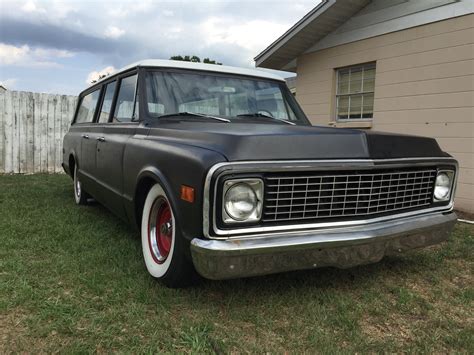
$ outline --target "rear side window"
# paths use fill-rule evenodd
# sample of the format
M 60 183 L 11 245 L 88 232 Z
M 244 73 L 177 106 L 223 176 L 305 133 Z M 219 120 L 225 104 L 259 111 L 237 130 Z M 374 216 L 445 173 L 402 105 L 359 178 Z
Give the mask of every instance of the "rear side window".
M 137 74 L 124 78 L 120 81 L 119 94 L 118 92 L 117 101 L 115 107 L 114 117 L 113 122 L 130 122 L 134 119 L 135 105 L 135 96 L 136 90 Z
M 104 123 L 108 122 L 111 111 L 112 104 L 114 96 L 116 84 L 116 82 L 115 81 L 106 85 L 105 92 L 99 117 L 98 122 L 103 123 Z
M 87 95 L 82 98 L 81 102 L 75 122 L 76 123 L 88 123 L 93 121 L 98 101 L 100 95 L 100 91 L 98 88 L 97 90 Z

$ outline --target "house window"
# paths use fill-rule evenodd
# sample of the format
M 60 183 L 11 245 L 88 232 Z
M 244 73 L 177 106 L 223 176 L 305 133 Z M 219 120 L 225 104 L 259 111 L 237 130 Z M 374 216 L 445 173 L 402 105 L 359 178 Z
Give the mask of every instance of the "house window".
M 337 120 L 345 121 L 350 120 L 365 120 L 373 118 L 374 95 L 375 81 L 375 72 L 376 68 L 375 63 L 365 64 L 337 69 L 336 113 Z

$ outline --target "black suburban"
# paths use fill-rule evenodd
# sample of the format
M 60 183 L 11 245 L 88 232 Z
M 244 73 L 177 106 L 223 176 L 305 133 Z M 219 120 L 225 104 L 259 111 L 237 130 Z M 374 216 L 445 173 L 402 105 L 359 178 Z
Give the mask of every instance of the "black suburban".
M 272 74 L 255 70 L 170 61 L 146 60 L 132 65 L 96 83 L 80 94 L 75 116 L 63 146 L 63 168 L 74 180 L 74 193 L 77 204 L 85 204 L 92 197 L 140 229 L 145 264 L 150 274 L 170 286 L 184 286 L 200 275 L 212 279 L 226 279 L 325 266 L 346 267 L 378 261 L 384 256 L 439 243 L 448 237 L 457 217 L 452 209 L 458 162 L 440 149 L 435 139 L 403 135 L 311 126 L 282 79 Z

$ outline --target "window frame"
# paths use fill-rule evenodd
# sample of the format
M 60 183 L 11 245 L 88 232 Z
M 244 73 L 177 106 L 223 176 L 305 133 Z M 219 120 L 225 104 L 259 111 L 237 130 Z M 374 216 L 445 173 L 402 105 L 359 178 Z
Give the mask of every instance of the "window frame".
M 369 94 L 373 94 L 375 100 L 375 90 L 376 72 L 374 78 L 374 87 L 373 91 L 362 91 L 358 93 L 352 94 L 338 94 L 339 86 L 339 72 L 343 70 L 349 69 L 350 70 L 358 68 L 362 68 L 363 72 L 367 69 L 376 69 L 376 61 L 369 62 L 352 65 L 346 66 L 335 69 L 336 80 L 335 81 L 335 89 L 334 116 L 334 120 L 339 123 L 362 122 L 372 122 L 374 118 L 374 104 L 372 110 L 372 117 L 368 118 L 350 118 L 350 96 Z M 347 118 L 338 118 L 338 97 L 349 97 L 348 116 Z M 361 86 L 363 87 L 364 79 L 362 76 Z M 362 99 L 361 114 L 363 109 L 363 95 Z M 350 86 L 350 76 L 349 78 L 349 88 Z
M 277 83 L 281 88 L 282 92 L 282 96 L 288 106 L 286 109 L 292 109 L 297 120 L 291 121 L 297 125 L 306 126 L 312 126 L 310 121 L 292 93 L 289 90 L 285 82 L 268 78 L 264 78 L 256 76 L 255 77 L 236 73 L 224 73 L 212 71 L 193 69 L 162 67 L 156 66 L 158 67 L 147 67 L 141 69 L 141 74 L 142 80 L 139 80 L 139 84 L 142 88 L 140 98 L 139 96 L 141 106 L 140 111 L 141 116 L 140 120 L 155 121 L 159 121 L 159 117 L 155 117 L 148 111 L 148 101 L 145 78 L 148 73 L 153 72 L 163 72 L 189 74 L 203 74 L 226 78 L 231 77 L 239 79 Z
M 139 100 L 141 95 L 138 95 L 140 84 L 140 77 L 138 69 L 134 69 L 120 74 L 110 79 L 110 81 L 116 80 L 117 84 L 115 91 L 112 105 L 111 110 L 107 124 L 119 125 L 130 124 L 134 123 L 135 125 L 141 121 L 140 116 L 140 110 L 141 105 L 137 100 L 137 95 Z M 133 101 L 134 103 L 133 107 L 132 120 L 125 122 L 114 122 L 113 119 L 117 102 L 118 97 L 123 79 L 127 78 L 136 75 L 137 77 L 135 84 L 134 97 Z M 137 104 L 138 102 L 138 113 L 137 111 Z M 108 82 L 103 84 L 108 84 Z M 138 118 L 136 115 L 138 114 Z
M 116 125 L 121 124 L 136 124 L 142 121 L 144 116 L 141 108 L 143 105 L 137 101 L 137 95 L 139 100 L 142 100 L 138 94 L 141 87 L 141 71 L 139 67 L 135 67 L 126 71 L 110 75 L 99 82 L 91 86 L 79 94 L 78 100 L 71 125 L 76 125 L 96 124 L 107 125 L 112 124 Z M 112 117 L 114 113 L 117 98 L 119 90 L 117 88 L 120 84 L 122 79 L 136 74 L 137 77 L 134 100 L 134 115 L 138 114 L 138 119 L 127 122 L 112 122 Z M 93 122 L 87 122 L 77 123 L 76 121 L 80 106 L 84 97 L 100 89 L 99 97 L 95 111 Z M 111 113 L 109 114 L 109 118 L 107 122 L 98 122 L 98 112 L 102 107 L 106 86 L 113 81 L 116 81 L 116 87 L 111 108 Z M 138 113 L 137 110 L 137 104 L 138 102 Z
M 117 87 L 118 81 L 117 77 L 115 77 L 110 80 L 104 81 L 106 82 L 101 83 L 101 88 L 100 105 L 95 118 L 94 123 L 99 124 L 106 124 L 110 123 L 112 114 L 112 109 L 114 106 L 115 101 L 117 93 Z M 106 122 L 99 122 L 100 112 L 102 111 L 103 103 L 106 94 L 107 86 L 115 81 L 115 87 L 114 94 L 112 98 L 111 113 L 110 111 L 109 116 Z

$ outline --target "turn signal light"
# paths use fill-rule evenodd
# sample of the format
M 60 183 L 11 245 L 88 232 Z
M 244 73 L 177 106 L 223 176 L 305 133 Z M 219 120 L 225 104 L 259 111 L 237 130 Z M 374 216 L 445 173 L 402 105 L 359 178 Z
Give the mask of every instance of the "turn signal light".
M 181 185 L 181 199 L 188 202 L 193 203 L 195 198 L 195 193 L 194 188 L 185 185 Z

